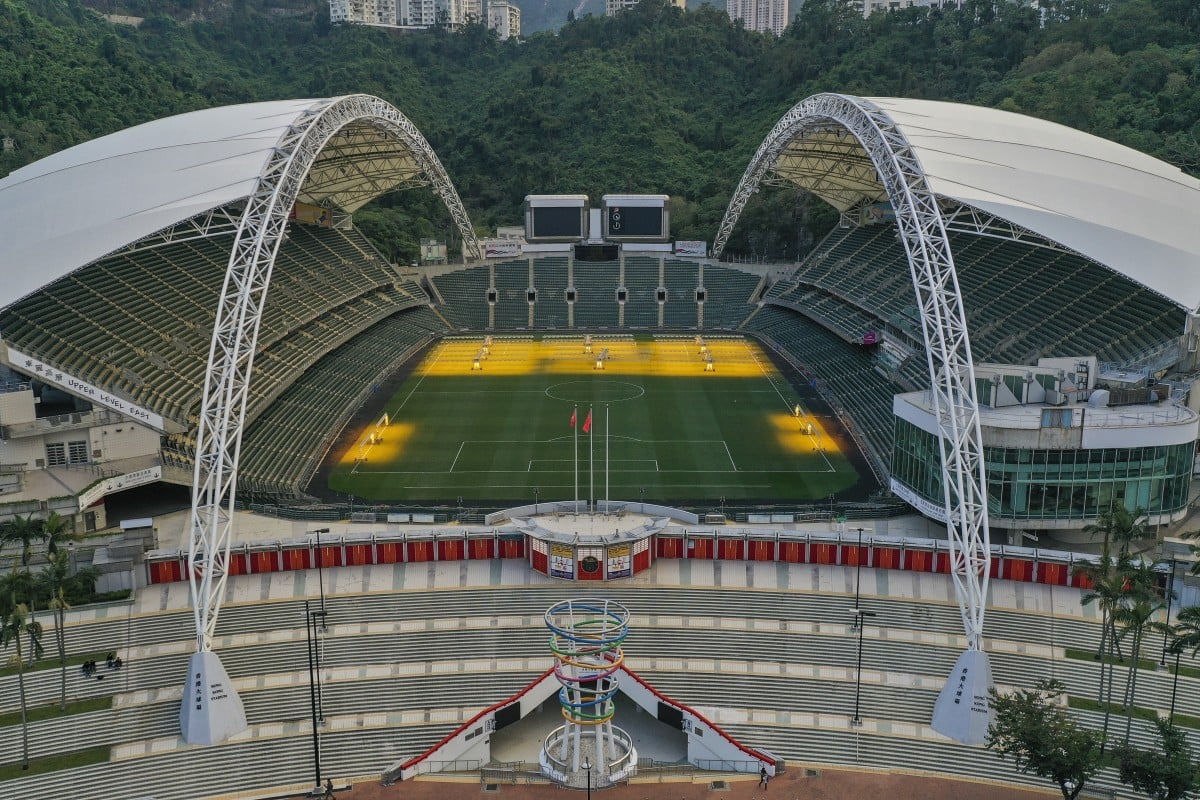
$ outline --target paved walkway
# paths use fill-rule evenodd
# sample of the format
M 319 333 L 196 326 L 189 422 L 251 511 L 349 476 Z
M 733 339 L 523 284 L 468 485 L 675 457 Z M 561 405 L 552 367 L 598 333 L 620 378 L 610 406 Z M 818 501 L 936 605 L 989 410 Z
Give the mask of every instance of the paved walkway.
M 1051 786 L 1045 791 L 1011 787 L 1003 783 L 952 779 L 881 770 L 855 771 L 818 767 L 808 771 L 801 766 L 791 766 L 786 772 L 771 780 L 766 791 L 759 787 L 756 777 L 724 776 L 726 787 L 714 789 L 710 783 L 717 776 L 705 776 L 683 781 L 636 780 L 628 785 L 595 792 L 597 800 L 800 800 L 869 800 L 874 797 L 895 800 L 1045 800 L 1062 795 Z M 422 779 L 386 787 L 373 782 L 356 784 L 353 788 L 335 793 L 341 800 L 441 800 L 495 796 L 500 800 L 569 800 L 583 796 L 580 792 L 543 785 L 500 785 L 495 792 L 484 793 L 478 781 L 460 782 L 438 779 Z

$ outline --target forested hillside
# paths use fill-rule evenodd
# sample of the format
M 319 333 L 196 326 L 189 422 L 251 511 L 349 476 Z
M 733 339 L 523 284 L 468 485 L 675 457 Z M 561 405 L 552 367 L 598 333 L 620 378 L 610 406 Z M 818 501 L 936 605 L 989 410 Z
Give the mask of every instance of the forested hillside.
M 413 33 L 329 25 L 325 12 L 289 17 L 269 16 L 239 0 L 219 19 L 183 23 L 172 17 L 148 17 L 140 28 L 111 25 L 76 0 L 0 0 L 0 136 L 12 137 L 16 149 L 0 154 L 0 175 L 58 149 L 156 117 L 220 104 L 362 92 L 380 95 L 411 117 L 438 151 L 479 229 L 519 222 L 520 201 L 527 192 L 666 192 L 675 198 L 673 225 L 680 237 L 712 239 L 725 204 L 750 156 L 776 119 L 795 102 L 817 91 L 937 98 L 999 107 L 1062 122 L 1130 145 L 1195 172 L 1200 165 L 1200 4 L 1197 0 L 1125 0 L 1059 3 L 1042 26 L 1034 9 L 971 0 L 961 11 L 908 10 L 864 19 L 834 0 L 809 0 L 793 26 L 780 39 L 743 31 L 710 5 L 685 13 L 653 0 L 615 18 L 587 17 L 520 43 L 498 41 L 484 28 Z M 830 219 L 784 193 L 765 193 L 749 209 L 734 247 L 779 256 L 805 244 L 794 220 L 819 229 Z M 409 258 L 420 236 L 447 234 L 448 221 L 432 198 L 414 192 L 361 212 L 358 220 L 391 255 Z

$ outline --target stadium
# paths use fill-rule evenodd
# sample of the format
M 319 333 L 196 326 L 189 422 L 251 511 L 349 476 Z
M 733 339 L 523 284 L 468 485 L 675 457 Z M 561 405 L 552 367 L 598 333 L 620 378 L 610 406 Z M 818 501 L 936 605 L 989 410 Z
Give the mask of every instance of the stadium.
M 544 777 L 521 743 L 537 738 L 550 660 L 542 614 L 564 598 L 611 599 L 630 611 L 622 717 L 658 707 L 641 779 L 693 770 L 725 774 L 880 765 L 1005 784 L 1039 784 L 979 746 L 979 730 L 948 733 L 933 709 L 964 653 L 986 653 L 998 689 L 1062 679 L 1074 699 L 1095 696 L 1102 665 L 1070 654 L 1097 648 L 1102 622 L 1077 566 L 1095 559 L 1087 529 L 1117 508 L 1146 515 L 1181 605 L 1192 595 L 1182 570 L 1200 402 L 1195 395 L 1198 232 L 1186 217 L 1200 197 L 1200 183 L 1171 166 L 1114 143 L 1026 116 L 950 103 L 819 94 L 795 105 L 762 140 L 708 249 L 673 247 L 667 229 L 623 238 L 582 200 L 577 230 L 539 238 L 535 195 L 523 245 L 485 250 L 438 156 L 403 113 L 378 98 L 355 95 L 214 108 L 150 122 L 55 154 L 0 179 L 0 275 L 0 521 L 59 514 L 85 537 L 71 556 L 131 598 L 67 611 L 65 646 L 72 665 L 115 651 L 124 665 L 94 681 L 68 669 L 72 714 L 28 723 L 29 748 L 45 771 L 0 779 L 0 790 L 28 797 L 67 797 L 75 785 L 109 796 L 276 796 L 322 783 L 409 780 L 431 772 L 530 782 Z M 798 264 L 740 264 L 723 253 L 740 214 L 765 182 L 812 193 L 839 211 L 840 225 Z M 464 248 L 463 263 L 417 268 L 389 263 L 353 224 L 356 210 L 395 190 L 435 192 Z M 36 708 L 59 698 L 58 659 L 44 668 L 0 673 L 3 753 L 21 753 L 20 695 Z M 1138 706 L 1200 717 L 1194 676 L 1147 670 L 1138 681 Z M 185 679 L 197 668 L 219 687 L 190 720 Z M 185 496 L 191 511 L 155 518 L 170 496 Z M 1076 705 L 1073 715 L 1099 728 L 1101 713 Z M 1151 725 L 1135 720 L 1134 741 L 1151 741 Z M 1114 769 L 1097 783 L 1121 793 Z

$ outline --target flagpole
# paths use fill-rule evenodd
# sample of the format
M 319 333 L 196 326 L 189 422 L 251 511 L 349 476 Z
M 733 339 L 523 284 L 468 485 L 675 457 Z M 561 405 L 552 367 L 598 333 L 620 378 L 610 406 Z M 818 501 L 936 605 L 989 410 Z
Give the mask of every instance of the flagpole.
M 605 503 L 606 501 L 605 514 L 609 513 L 610 509 L 609 474 L 609 405 L 606 403 L 605 446 Z
M 589 423 L 588 427 L 589 445 L 589 505 L 594 502 L 594 435 L 593 433 L 594 427 L 590 422 L 592 419 L 592 407 L 590 404 L 588 417 Z
M 579 469 L 578 460 L 578 433 L 577 414 L 578 406 L 576 403 L 572 416 L 572 424 L 574 440 L 574 511 L 577 516 L 578 512 L 579 486 L 579 477 L 578 473 Z

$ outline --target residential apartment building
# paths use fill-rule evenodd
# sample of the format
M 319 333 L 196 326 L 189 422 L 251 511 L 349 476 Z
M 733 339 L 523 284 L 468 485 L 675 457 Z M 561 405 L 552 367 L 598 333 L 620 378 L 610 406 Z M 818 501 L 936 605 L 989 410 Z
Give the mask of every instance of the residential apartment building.
M 606 0 L 606 15 L 610 17 L 623 10 L 636 6 L 640 0 Z M 670 0 L 670 4 L 681 9 L 686 9 L 686 0 Z
M 746 29 L 764 33 L 768 32 L 778 36 L 782 35 L 788 23 L 788 0 L 728 0 L 727 5 L 728 14 L 733 21 L 741 20 Z M 864 3 L 875 2 L 884 2 L 888 0 L 863 0 Z
M 336 23 L 340 22 L 379 25 L 395 25 L 397 21 L 397 0 L 330 0 L 330 21 Z
M 487 4 L 487 24 L 490 29 L 495 30 L 501 40 L 521 36 L 521 10 L 515 3 L 508 0 L 490 0 Z

